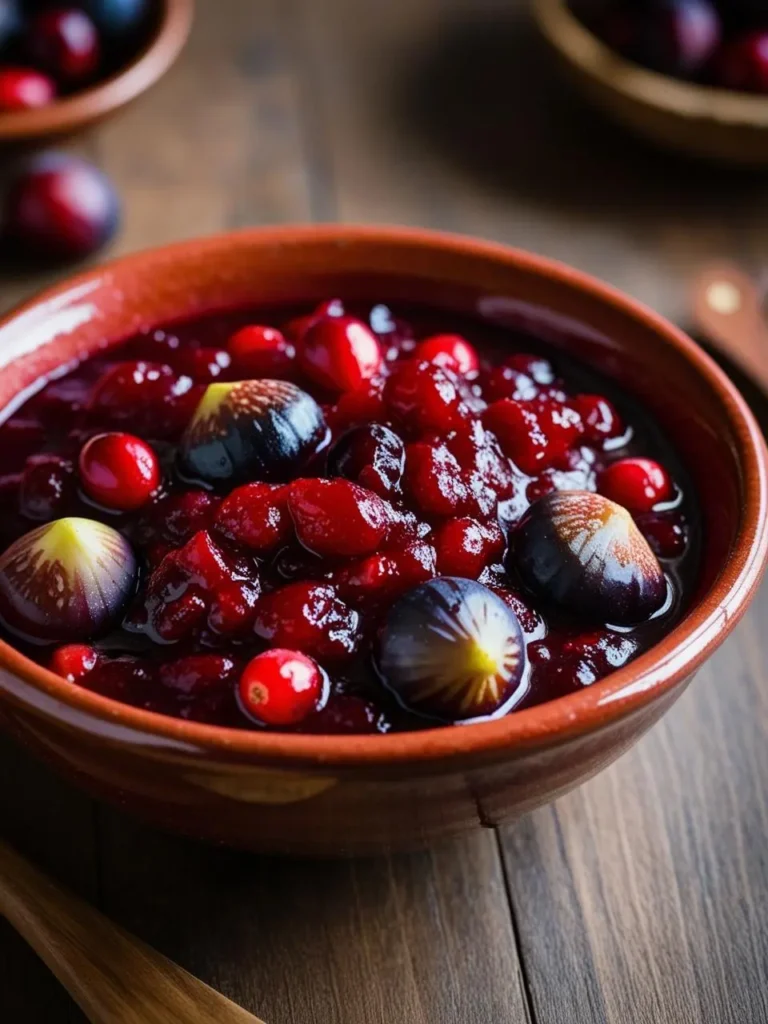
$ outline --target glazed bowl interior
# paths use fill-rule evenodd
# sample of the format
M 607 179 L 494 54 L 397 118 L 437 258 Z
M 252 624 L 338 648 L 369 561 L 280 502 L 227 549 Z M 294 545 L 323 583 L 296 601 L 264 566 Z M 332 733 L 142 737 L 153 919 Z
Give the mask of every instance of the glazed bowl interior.
M 698 585 L 685 617 L 663 641 L 622 669 L 581 692 L 494 721 L 463 727 L 374 736 L 304 736 L 244 732 L 176 720 L 122 705 L 72 686 L 0 642 L 1 694 L 45 714 L 89 715 L 171 745 L 177 742 L 246 759 L 257 755 L 262 761 L 355 764 L 380 761 L 433 759 L 552 742 L 584 732 L 649 702 L 690 676 L 738 620 L 758 582 L 766 559 L 766 471 L 762 437 L 742 398 L 713 362 L 693 342 L 659 316 L 575 270 L 518 251 L 462 238 L 410 230 L 329 226 L 260 230 L 222 236 L 139 254 L 88 273 L 39 297 L 9 316 L 0 327 L 0 407 L 17 407 L 39 381 L 141 330 L 172 320 L 235 307 L 311 302 L 339 294 L 348 299 L 419 303 L 529 333 L 593 366 L 641 401 L 656 420 L 687 468 L 698 499 L 704 536 Z
M 191 29 L 194 0 L 155 0 L 157 10 L 150 36 L 135 56 L 110 76 L 88 87 L 41 108 L 0 113 L 0 144 L 14 146 L 39 141 L 49 137 L 72 134 L 117 112 L 152 86 L 168 71 L 183 49 Z

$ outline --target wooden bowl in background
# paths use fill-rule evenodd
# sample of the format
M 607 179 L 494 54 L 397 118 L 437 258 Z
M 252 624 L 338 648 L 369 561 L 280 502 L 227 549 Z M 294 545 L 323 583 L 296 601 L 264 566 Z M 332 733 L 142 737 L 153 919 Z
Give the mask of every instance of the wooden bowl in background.
M 717 162 L 756 167 L 768 165 L 768 97 L 705 86 L 665 76 L 635 64 L 610 49 L 585 27 L 569 8 L 566 0 L 531 0 L 534 16 L 545 39 L 555 52 L 575 84 L 590 101 L 616 121 L 650 141 L 693 157 Z
M 154 31 L 151 37 L 134 59 L 111 76 L 70 96 L 65 97 L 43 108 L 0 113 L 0 146 L 11 146 L 39 143 L 54 137 L 74 134 L 99 121 L 112 115 L 142 94 L 159 80 L 173 64 L 186 43 L 191 28 L 194 6 L 193 0 L 159 0 L 160 9 Z

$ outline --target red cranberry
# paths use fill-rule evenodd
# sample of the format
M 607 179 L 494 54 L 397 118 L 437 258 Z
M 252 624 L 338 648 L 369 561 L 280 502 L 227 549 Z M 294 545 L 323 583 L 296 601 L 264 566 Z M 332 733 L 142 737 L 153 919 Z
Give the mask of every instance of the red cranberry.
M 436 576 L 436 554 L 432 544 L 417 539 L 398 550 L 376 554 L 345 568 L 334 574 L 333 581 L 341 597 L 355 606 L 371 603 L 388 603 L 415 586 Z
M 385 536 L 391 519 L 390 506 L 374 493 L 349 481 L 341 479 L 329 480 L 313 478 L 294 481 L 289 488 L 288 505 L 299 542 L 310 551 L 323 557 L 356 557 L 371 553 L 376 550 Z
M 464 338 L 458 335 L 444 334 L 431 337 L 423 341 L 416 347 L 414 354 L 415 359 L 426 361 L 463 375 L 476 373 L 479 368 L 479 359 L 475 350 Z
M 111 184 L 104 174 L 85 161 L 67 155 L 51 153 L 38 158 L 11 183 L 4 200 L 2 214 L 2 227 L 7 239 L 31 255 L 44 259 L 81 259 L 91 254 L 107 243 L 116 230 L 119 219 L 119 201 Z
M 580 416 L 584 427 L 584 439 L 589 443 L 599 443 L 621 435 L 625 429 L 622 420 L 613 405 L 606 399 L 600 395 L 582 394 L 575 397 L 573 404 Z
M 94 669 L 85 676 L 82 683 L 88 690 L 117 701 L 141 707 L 146 705 L 150 693 L 155 690 L 155 681 L 153 672 L 144 660 L 128 656 L 110 659 L 101 655 Z
M 684 523 L 679 517 L 672 514 L 640 514 L 635 517 L 638 526 L 657 557 L 669 559 L 679 558 L 683 555 L 687 546 L 687 531 Z
M 685 76 L 694 74 L 705 66 L 717 49 L 721 34 L 720 20 L 714 5 L 708 0 L 652 0 L 647 9 L 638 14 L 638 59 L 654 69 L 666 74 Z
M 230 540 L 258 554 L 264 554 L 287 542 L 292 532 L 292 523 L 287 506 L 288 486 L 256 482 L 237 487 L 222 503 L 216 515 L 216 529 Z
M 183 545 L 197 532 L 211 527 L 220 504 L 220 499 L 203 490 L 187 490 L 180 493 L 174 493 L 157 500 L 147 507 L 137 525 L 136 530 L 137 539 L 145 545 L 155 541 L 165 542 L 175 547 Z
M 239 693 L 242 706 L 246 713 L 261 724 L 276 727 L 296 726 L 319 708 L 326 685 L 326 678 L 322 670 L 313 660 L 300 652 L 282 649 L 272 649 L 257 656 L 247 665 L 239 684 Z
M 452 371 L 421 360 L 411 359 L 396 365 L 386 383 L 384 394 L 386 403 L 399 420 L 414 430 L 447 432 L 459 426 L 470 413 L 458 380 Z
M 328 469 L 331 475 L 340 476 L 355 482 L 384 497 L 399 493 L 405 462 L 405 449 L 403 441 L 391 430 L 377 422 L 350 430 L 342 435 L 330 451 L 328 458 Z
M 484 565 L 494 556 L 500 556 L 503 550 L 503 538 L 498 527 L 492 535 L 477 520 L 467 517 L 452 519 L 442 525 L 436 533 L 434 541 L 437 554 L 437 567 L 440 575 L 476 579 L 480 574 Z
M 525 373 L 507 365 L 492 367 L 485 377 L 483 385 L 483 396 L 487 402 L 491 403 L 504 398 L 527 401 L 535 398 L 539 392 L 539 387 L 533 379 Z
M 186 426 L 197 405 L 200 394 L 189 377 L 177 375 L 171 367 L 165 364 L 127 361 L 115 365 L 100 378 L 93 391 L 88 409 L 96 422 L 130 429 L 140 436 L 159 438 L 178 435 Z
M 174 358 L 174 366 L 177 372 L 184 374 L 192 378 L 197 382 L 207 384 L 216 380 L 229 380 L 233 375 L 232 360 L 229 353 L 225 350 L 212 347 L 202 347 L 198 348 L 185 348 Z
M 768 31 L 760 29 L 736 38 L 724 45 L 714 62 L 714 75 L 716 83 L 728 89 L 747 92 L 768 93 Z
M 171 698 L 177 705 L 175 709 L 182 717 L 203 720 L 219 717 L 222 712 L 234 704 L 234 689 L 238 674 L 238 665 L 232 658 L 219 654 L 207 653 L 192 655 L 161 665 L 157 673 L 158 682 L 165 692 L 164 696 Z
M 32 455 L 27 461 L 19 487 L 19 511 L 27 518 L 39 521 L 52 521 L 64 515 L 74 495 L 74 467 L 69 461 L 53 454 Z
M 232 335 L 227 344 L 227 349 L 232 359 L 233 367 L 239 376 L 251 378 L 272 378 L 279 379 L 290 378 L 293 374 L 296 351 L 294 345 L 290 343 L 278 329 L 269 326 L 251 325 L 242 328 Z
M 527 353 L 515 353 L 506 359 L 504 365 L 520 373 L 524 374 L 539 387 L 547 387 L 554 384 L 556 377 L 554 369 L 549 361 L 542 357 Z
M 45 75 L 31 69 L 8 67 L 0 70 L 0 112 L 39 108 L 44 107 L 52 103 L 56 95 L 56 84 Z
M 578 412 L 554 401 L 534 402 L 519 402 L 509 399 L 504 399 L 490 405 L 483 418 L 484 425 L 495 433 L 505 454 L 509 456 L 522 471 L 529 475 L 535 475 L 563 458 L 584 431 Z
M 515 488 L 516 478 L 510 461 L 503 453 L 495 435 L 485 429 L 479 420 L 467 420 L 455 431 L 448 435 L 446 442 L 449 449 L 456 457 L 463 469 L 477 474 L 481 480 L 497 492 L 498 497 L 505 499 L 511 496 Z
M 103 507 L 118 511 L 133 511 L 145 504 L 159 485 L 161 480 L 160 466 L 155 452 L 140 438 L 124 433 L 106 433 L 95 436 L 87 442 L 80 453 L 79 464 L 80 480 L 86 494 Z
M 299 361 L 304 372 L 319 385 L 332 391 L 348 391 L 359 387 L 381 370 L 383 360 L 379 344 L 375 336 L 365 324 L 353 317 L 339 316 L 320 319 L 307 330 L 299 349 Z
M 405 489 L 420 512 L 427 516 L 448 516 L 455 515 L 466 507 L 470 496 L 457 460 L 445 446 L 419 443 L 406 446 Z
M 300 727 L 298 731 L 321 735 L 352 735 L 386 733 L 391 727 L 384 714 L 375 704 L 361 697 L 349 694 L 334 693 L 330 696 L 326 705 L 321 711 L 307 719 Z
M 98 652 L 92 647 L 82 644 L 70 644 L 57 648 L 53 653 L 49 666 L 52 672 L 71 682 L 80 682 L 97 666 L 100 657 Z
M 658 463 L 650 459 L 638 458 L 626 458 L 618 461 L 607 467 L 600 476 L 598 489 L 602 495 L 632 511 L 649 512 L 658 504 L 671 499 L 674 492 L 672 482 L 666 470 Z
M 254 628 L 257 636 L 274 646 L 300 650 L 314 657 L 334 659 L 345 658 L 356 652 L 359 641 L 359 615 L 338 598 L 333 586 L 318 583 L 296 582 L 265 596 L 258 603 Z
M 384 381 L 382 377 L 375 377 L 358 388 L 344 393 L 329 414 L 328 421 L 333 431 L 337 434 L 353 426 L 378 422 L 384 422 L 389 418 L 383 397 Z
M 97 30 L 92 20 L 81 10 L 73 8 L 61 8 L 42 12 L 33 19 L 29 27 L 27 39 L 27 48 L 33 62 L 64 84 L 77 84 L 92 76 L 99 66 L 100 58 L 100 48 Z

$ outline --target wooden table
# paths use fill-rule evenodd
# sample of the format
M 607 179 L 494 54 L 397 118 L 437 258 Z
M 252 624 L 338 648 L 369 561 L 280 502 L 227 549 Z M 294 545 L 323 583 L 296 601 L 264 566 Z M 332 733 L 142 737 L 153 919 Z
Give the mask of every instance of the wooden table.
M 768 690 L 766 676 L 768 593 L 765 589 L 744 623 L 662 724 L 621 762 L 579 791 L 499 832 L 489 831 L 418 855 L 348 863 L 308 864 L 216 851 L 157 834 L 71 790 L 4 740 L 0 745 L 2 831 L 45 867 L 165 953 L 272 1024 L 492 1024 L 533 1020 L 547 1024 L 764 1024 L 768 1019 Z M 245 224 L 334 219 L 418 223 L 500 239 L 566 260 L 613 282 L 674 318 L 686 318 L 685 285 L 700 259 L 733 255 L 749 266 L 768 259 L 768 183 L 763 179 L 690 167 L 651 152 L 619 135 L 582 109 L 557 78 L 515 0 L 200 0 L 196 30 L 182 62 L 147 99 L 79 145 L 117 179 L 127 207 L 119 251 Z M 0 922 L 0 1020 L 27 1024 L 83 1021 L 36 957 Z M 44 282 L 28 278 L 0 283 L 8 303 Z

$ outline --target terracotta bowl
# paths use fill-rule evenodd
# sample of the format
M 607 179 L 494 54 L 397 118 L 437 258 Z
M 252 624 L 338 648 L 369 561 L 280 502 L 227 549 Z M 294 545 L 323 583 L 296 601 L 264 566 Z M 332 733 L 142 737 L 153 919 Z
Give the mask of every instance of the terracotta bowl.
M 155 84 L 172 66 L 186 43 L 191 27 L 195 0 L 156 0 L 160 10 L 152 37 L 134 59 L 112 76 L 88 88 L 40 109 L 0 113 L 0 146 L 18 146 L 40 142 L 53 137 L 72 135 L 114 114 Z
M 263 734 L 188 723 L 122 705 L 71 685 L 0 642 L 0 718 L 6 729 L 90 791 L 169 829 L 251 849 L 318 855 L 370 852 L 403 847 L 502 822 L 563 793 L 601 770 L 648 730 L 675 701 L 699 667 L 731 632 L 753 596 L 764 568 L 768 547 L 765 452 L 761 434 L 738 391 L 694 342 L 653 312 L 579 272 L 535 256 L 483 242 L 415 230 L 329 226 L 257 230 L 193 241 L 128 257 L 56 286 L 0 321 L 0 408 L 7 406 L 42 376 L 160 321 L 246 304 L 315 301 L 330 295 L 420 302 L 533 332 L 595 366 L 640 398 L 659 421 L 690 470 L 700 501 L 705 537 L 700 579 L 690 612 L 663 642 L 603 681 L 573 695 L 488 723 L 410 733 L 353 737 Z
M 544 37 L 555 52 L 574 84 L 588 100 L 620 124 L 655 143 L 695 158 L 744 166 L 768 166 L 768 97 L 700 85 L 665 76 L 630 62 L 610 49 L 588 30 L 571 11 L 566 0 L 532 0 L 534 16 Z

